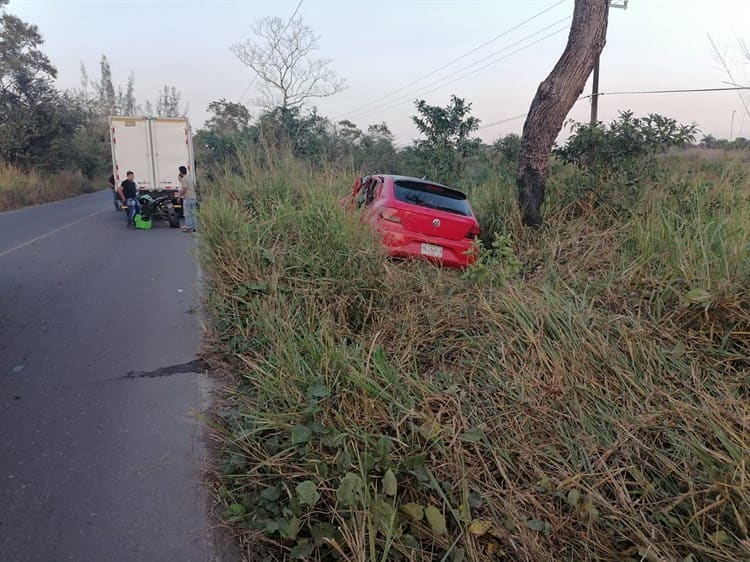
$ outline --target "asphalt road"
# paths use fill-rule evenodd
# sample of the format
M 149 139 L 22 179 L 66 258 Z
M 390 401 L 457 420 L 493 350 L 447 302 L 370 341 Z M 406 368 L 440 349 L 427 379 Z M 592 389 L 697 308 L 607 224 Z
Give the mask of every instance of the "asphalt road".
M 149 231 L 126 230 L 124 214 L 114 212 L 109 190 L 58 202 L 0 214 L 0 560 L 9 562 L 108 561 L 217 561 L 207 495 L 201 481 L 205 453 L 201 426 L 194 415 L 208 405 L 209 383 L 195 361 L 199 346 L 198 279 L 194 237 L 159 222 Z

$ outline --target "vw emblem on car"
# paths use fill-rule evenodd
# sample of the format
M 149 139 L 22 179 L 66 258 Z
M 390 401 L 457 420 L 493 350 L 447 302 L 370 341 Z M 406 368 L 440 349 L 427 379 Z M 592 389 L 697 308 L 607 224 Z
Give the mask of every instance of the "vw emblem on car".
M 439 228 L 441 224 L 441 222 L 438 218 L 434 218 L 436 219 L 433 219 L 432 224 L 435 228 Z

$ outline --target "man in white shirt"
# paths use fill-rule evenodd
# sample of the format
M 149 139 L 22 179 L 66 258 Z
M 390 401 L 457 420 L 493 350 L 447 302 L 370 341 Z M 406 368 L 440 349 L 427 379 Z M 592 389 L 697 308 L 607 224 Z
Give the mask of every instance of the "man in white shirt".
M 196 232 L 196 218 L 197 202 L 195 184 L 193 177 L 189 174 L 185 166 L 179 166 L 180 194 L 182 200 L 185 222 L 182 228 L 183 232 Z

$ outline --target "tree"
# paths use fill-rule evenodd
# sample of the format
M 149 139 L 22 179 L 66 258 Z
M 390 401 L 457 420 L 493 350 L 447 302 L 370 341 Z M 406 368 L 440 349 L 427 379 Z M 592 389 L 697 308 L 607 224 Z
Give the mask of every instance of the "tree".
M 260 81 L 261 98 L 258 103 L 267 109 L 297 107 L 309 99 L 331 96 L 345 88 L 345 81 L 337 77 L 331 68 L 329 59 L 310 59 L 311 52 L 317 49 L 319 37 L 311 28 L 303 24 L 301 18 L 292 19 L 286 24 L 279 17 L 267 17 L 254 24 L 252 30 L 256 37 L 255 41 L 248 39 L 231 47 L 232 51 L 246 66 L 250 67 Z
M 156 100 L 153 102 L 150 100 L 146 100 L 143 113 L 147 116 L 152 117 L 184 117 L 187 113 L 187 107 L 183 108 L 180 105 L 181 95 L 174 86 L 170 87 L 166 85 L 162 89 L 158 91 Z
M 363 133 L 354 123 L 348 120 L 342 120 L 337 123 L 339 127 L 337 133 L 344 141 L 354 146 L 361 138 Z
M 259 116 L 257 124 L 261 141 L 266 149 L 279 151 L 290 150 L 293 155 L 306 158 L 313 163 L 318 164 L 332 151 L 332 138 L 330 132 L 331 124 L 327 119 L 317 114 L 316 108 L 306 111 L 298 107 L 278 107 Z
M 360 144 L 362 153 L 360 168 L 374 172 L 393 173 L 397 171 L 399 167 L 398 155 L 394 143 L 394 137 L 385 122 L 378 124 L 372 124 L 368 126 L 367 133 L 362 136 Z
M 14 102 L 6 98 L 0 99 L 0 159 L 26 170 L 34 168 L 50 171 L 75 168 L 76 157 L 73 140 L 76 132 L 88 123 L 88 111 L 72 97 L 58 92 L 45 80 L 35 80 L 23 89 L 23 93 Z
M 112 80 L 111 68 L 106 56 L 102 55 L 100 63 L 100 80 L 94 85 L 98 96 L 99 114 L 105 117 L 118 114 L 117 100 L 115 94 L 115 89 Z
M 215 133 L 227 135 L 240 133 L 244 131 L 248 128 L 250 121 L 250 114 L 247 108 L 243 104 L 228 101 L 222 98 L 221 100 L 211 102 L 208 106 L 208 110 L 214 114 L 206 123 L 206 128 Z
M 105 176 L 111 174 L 111 154 L 108 118 L 113 115 L 135 116 L 141 112 L 135 98 L 135 75 L 131 70 L 125 89 L 113 83 L 111 66 L 106 55 L 102 55 L 99 64 L 100 72 L 99 81 L 90 81 L 84 63 L 80 64 L 81 78 L 81 89 L 66 92 L 86 114 L 86 123 L 75 131 L 74 138 L 71 146 L 73 153 L 68 162 L 69 166 L 78 167 L 86 177 L 92 178 Z
M 412 115 L 412 120 L 425 139 L 415 142 L 415 150 L 423 165 L 425 172 L 431 177 L 447 183 L 454 182 L 459 179 L 463 171 L 466 159 L 475 151 L 480 144 L 478 140 L 470 138 L 470 134 L 478 129 L 480 120 L 470 115 L 471 104 L 452 94 L 450 104 L 444 108 L 429 105 L 423 100 L 417 100 L 415 104 L 420 117 Z
M 496 140 L 492 146 L 494 152 L 507 161 L 517 162 L 519 157 L 521 142 L 521 137 L 513 132 L 503 137 Z
M 186 113 L 186 110 L 180 108 L 180 103 L 181 95 L 173 85 L 170 89 L 166 84 L 161 92 L 160 92 L 155 105 L 156 111 L 156 115 L 162 117 L 184 117 Z
M 208 104 L 208 111 L 212 112 L 212 117 L 206 121 L 205 128 L 198 131 L 194 138 L 194 144 L 196 151 L 196 160 L 202 168 L 207 177 L 213 177 L 214 172 L 230 170 L 237 173 L 240 169 L 240 152 L 252 152 L 244 151 L 244 147 L 252 145 L 257 137 L 257 131 L 250 128 L 250 113 L 244 105 L 221 99 Z
M 717 143 L 717 138 L 710 134 L 705 134 L 701 139 L 700 144 L 706 148 L 715 148 Z
M 372 143 L 383 142 L 393 145 L 394 137 L 392 133 L 385 122 L 381 122 L 380 124 L 374 124 L 368 125 L 367 136 Z
M 37 48 L 44 42 L 37 27 L 26 23 L 16 16 L 6 13 L 4 9 L 9 0 L 0 0 L 0 60 L 0 94 L 4 96 L 14 96 L 23 95 L 28 86 L 36 80 L 52 79 L 56 77 L 56 70 L 47 57 Z
M 120 110 L 120 114 L 126 116 L 135 116 L 138 112 L 138 107 L 135 99 L 134 88 L 135 76 L 133 71 L 131 71 L 124 94 L 120 88 L 119 90 L 118 103 Z
M 590 74 L 605 44 L 608 19 L 609 0 L 575 0 L 573 19 L 566 48 L 550 74 L 539 86 L 524 124 L 516 179 L 520 206 L 524 225 L 539 227 L 542 222 L 541 208 L 544 201 L 544 191 L 552 145 L 562 126 L 567 114 L 580 95 Z
M 80 69 L 81 76 L 80 81 L 81 89 L 69 91 L 70 94 L 75 96 L 79 102 L 90 106 L 92 112 L 96 113 L 105 121 L 112 115 L 134 116 L 142 113 L 142 108 L 137 102 L 135 96 L 135 74 L 131 69 L 125 88 L 121 86 L 115 87 L 112 77 L 111 67 L 106 55 L 102 55 L 100 62 L 100 79 L 94 82 L 90 81 L 85 65 L 81 62 Z M 89 89 L 93 87 L 93 93 Z
M 85 120 L 85 115 L 72 98 L 61 94 L 52 86 L 51 81 L 57 74 L 47 57 L 37 48 L 44 42 L 36 26 L 25 23 L 16 16 L 6 13 L 3 9 L 9 0 L 0 0 L 0 102 L 0 158 L 6 162 L 27 169 L 33 167 L 56 169 L 67 164 L 69 156 L 72 136 Z

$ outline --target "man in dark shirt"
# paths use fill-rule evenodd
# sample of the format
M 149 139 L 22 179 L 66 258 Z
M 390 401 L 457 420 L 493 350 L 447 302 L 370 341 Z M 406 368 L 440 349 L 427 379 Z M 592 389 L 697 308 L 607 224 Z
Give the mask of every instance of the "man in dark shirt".
M 123 203 L 127 205 L 128 209 L 127 218 L 127 228 L 135 227 L 135 214 L 139 212 L 139 207 L 137 199 L 137 186 L 134 180 L 134 174 L 131 170 L 126 173 L 127 179 L 123 181 L 118 189 L 119 196 Z

